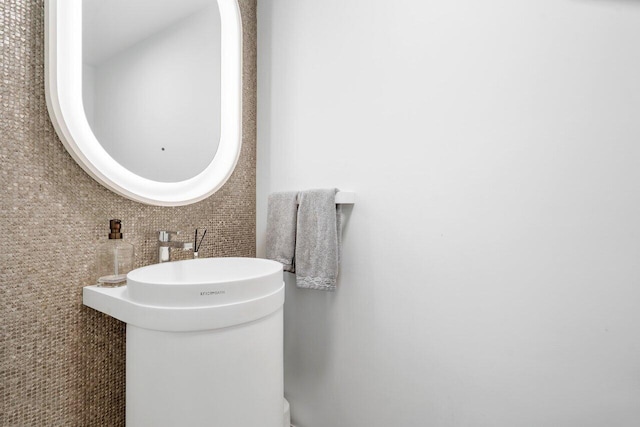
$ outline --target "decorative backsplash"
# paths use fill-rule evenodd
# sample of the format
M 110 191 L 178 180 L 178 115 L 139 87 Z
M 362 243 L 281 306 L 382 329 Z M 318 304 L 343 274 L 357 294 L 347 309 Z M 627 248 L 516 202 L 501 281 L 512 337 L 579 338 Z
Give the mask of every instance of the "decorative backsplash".
M 120 322 L 81 305 L 82 287 L 94 283 L 95 247 L 107 237 L 109 219 L 122 219 L 124 238 L 135 245 L 135 263 L 137 267 L 157 262 L 157 230 L 184 230 L 184 240 L 191 241 L 195 228 L 209 229 L 199 256 L 255 256 L 255 153 L 256 37 L 255 0 L 239 0 L 243 19 L 244 44 L 243 149 L 234 174 L 220 191 L 205 201 L 190 206 L 169 208 L 147 206 L 122 198 L 99 185 L 74 162 L 57 137 L 48 117 L 44 89 L 44 0 L 7 0 L 0 3 L 0 162 L 0 220 L 3 230 L 0 251 L 0 426 L 32 426 L 55 425 L 102 426 L 124 425 L 125 401 L 125 326 Z

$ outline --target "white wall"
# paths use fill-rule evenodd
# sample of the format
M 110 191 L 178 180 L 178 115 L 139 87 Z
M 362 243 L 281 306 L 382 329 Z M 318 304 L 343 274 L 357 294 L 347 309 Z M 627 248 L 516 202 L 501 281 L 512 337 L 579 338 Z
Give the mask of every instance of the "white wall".
M 94 132 L 105 148 L 117 161 L 132 171 L 144 177 L 160 181 L 178 181 L 190 178 L 206 168 L 217 151 L 220 135 L 220 19 L 216 3 L 214 5 L 176 23 L 164 30 L 142 41 L 95 67 L 95 79 Z
M 334 294 L 296 289 L 288 278 L 285 311 L 285 388 L 297 427 L 478 426 L 496 427 L 545 426 L 640 426 L 640 3 L 621 0 L 437 1 L 379 0 L 259 0 L 258 145 L 258 253 L 263 256 L 267 194 L 273 191 L 335 186 L 357 192 L 357 204 L 348 212 L 339 290 Z

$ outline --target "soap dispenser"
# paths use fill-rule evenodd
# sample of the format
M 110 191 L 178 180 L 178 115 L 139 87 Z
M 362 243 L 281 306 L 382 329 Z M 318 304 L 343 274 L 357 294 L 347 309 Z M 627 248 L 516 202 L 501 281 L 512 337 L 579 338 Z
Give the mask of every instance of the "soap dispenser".
M 121 224 L 121 220 L 114 219 L 110 221 L 110 232 L 108 236 L 109 239 L 98 247 L 97 256 L 97 282 L 98 286 L 107 287 L 116 287 L 126 284 L 126 274 L 133 269 L 134 255 L 134 246 L 131 244 L 122 240 Z

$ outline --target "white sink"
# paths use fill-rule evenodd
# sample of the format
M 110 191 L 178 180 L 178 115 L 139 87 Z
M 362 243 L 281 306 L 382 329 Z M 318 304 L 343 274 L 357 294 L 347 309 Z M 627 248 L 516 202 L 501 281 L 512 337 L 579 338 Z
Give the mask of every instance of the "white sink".
M 200 259 L 162 263 L 133 270 L 127 276 L 128 293 L 132 301 L 147 305 L 170 307 L 197 307 L 229 304 L 252 300 L 263 297 L 276 291 L 282 286 L 283 276 L 281 264 L 270 260 L 251 258 L 206 258 Z
M 254 258 L 206 258 L 193 260 L 170 262 L 143 267 L 132 271 L 127 275 L 127 285 L 119 288 L 85 287 L 83 291 L 83 304 L 130 324 L 149 329 L 164 331 L 190 331 L 220 328 L 256 320 L 270 313 L 284 301 L 284 290 L 282 264 L 269 260 Z
M 284 289 L 282 264 L 268 260 L 252 258 L 206 258 L 153 265 L 132 271 L 127 276 L 127 285 L 117 288 L 90 286 L 83 288 L 83 303 L 126 323 L 126 425 L 151 425 L 159 427 L 182 425 L 213 425 L 247 427 L 281 427 L 283 423 L 283 315 Z

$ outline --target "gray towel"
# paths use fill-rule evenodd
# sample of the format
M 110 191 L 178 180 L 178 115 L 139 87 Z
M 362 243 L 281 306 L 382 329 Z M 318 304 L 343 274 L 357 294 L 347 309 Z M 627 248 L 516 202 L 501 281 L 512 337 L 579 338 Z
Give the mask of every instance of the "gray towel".
M 283 263 L 283 271 L 295 272 L 294 262 L 296 231 L 297 203 L 297 192 L 281 192 L 268 195 L 266 249 L 266 258 Z
M 341 212 L 340 205 L 336 205 L 335 200 L 336 189 L 328 190 L 308 190 L 300 193 L 297 225 L 295 262 L 296 266 L 296 285 L 300 288 L 314 289 L 332 291 L 336 290 L 336 282 L 340 257 L 341 235 Z

